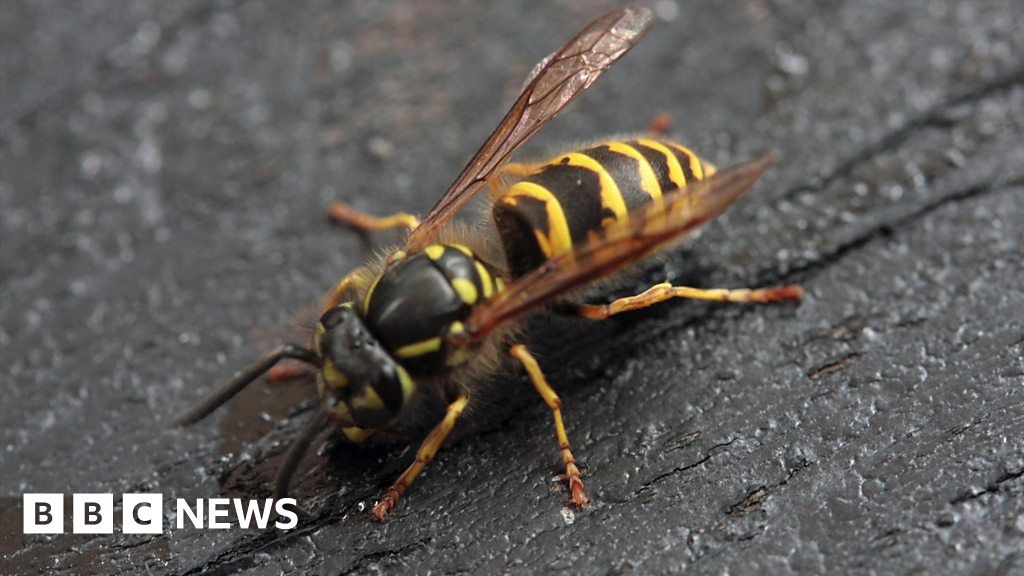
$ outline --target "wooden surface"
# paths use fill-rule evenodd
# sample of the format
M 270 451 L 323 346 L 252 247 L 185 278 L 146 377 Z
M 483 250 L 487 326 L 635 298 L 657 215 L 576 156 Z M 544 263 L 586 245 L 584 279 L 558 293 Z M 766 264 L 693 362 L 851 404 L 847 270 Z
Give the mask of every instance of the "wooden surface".
M 503 113 L 533 64 L 609 5 L 548 3 L 96 2 L 0 2 L 0 278 L 0 364 L 4 365 L 0 465 L 0 573 L 453 573 L 915 573 L 1024 574 L 1024 313 L 1022 241 L 1024 234 L 1024 13 L 1016 2 L 659 2 L 659 22 L 639 47 L 533 141 L 534 154 L 570 142 L 639 131 L 661 110 L 675 117 L 673 136 L 722 166 L 774 148 L 779 160 L 760 186 L 697 239 L 650 265 L 632 288 L 667 279 L 712 288 L 802 282 L 809 295 L 801 305 L 747 306 L 676 302 L 597 325 L 539 326 L 533 340 L 563 406 L 592 504 L 581 512 L 568 509 L 549 413 L 520 374 L 500 379 L 384 525 L 371 522 L 367 507 L 413 456 L 409 450 L 328 445 L 301 468 L 292 491 L 310 516 L 290 532 L 172 530 L 160 536 L 22 536 L 20 525 L 23 492 L 162 492 L 169 507 L 177 497 L 265 497 L 285 447 L 314 409 L 308 386 L 258 384 L 199 426 L 174 430 L 169 419 L 291 332 L 283 328 L 367 253 L 361 238 L 330 227 L 323 209 L 339 197 L 372 212 L 426 211 Z

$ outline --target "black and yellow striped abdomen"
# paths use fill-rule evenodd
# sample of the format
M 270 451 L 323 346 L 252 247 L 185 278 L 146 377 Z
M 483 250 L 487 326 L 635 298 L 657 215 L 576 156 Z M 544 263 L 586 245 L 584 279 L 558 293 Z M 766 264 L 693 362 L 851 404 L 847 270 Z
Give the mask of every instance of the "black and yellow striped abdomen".
M 512 184 L 495 199 L 493 215 L 513 277 L 517 277 L 535 268 L 552 257 L 568 251 L 603 229 L 626 224 L 630 211 L 649 203 L 660 204 L 664 194 L 710 175 L 714 168 L 703 162 L 689 149 L 669 141 L 640 138 L 634 140 L 606 142 L 584 150 L 563 154 L 548 162 L 537 166 Z

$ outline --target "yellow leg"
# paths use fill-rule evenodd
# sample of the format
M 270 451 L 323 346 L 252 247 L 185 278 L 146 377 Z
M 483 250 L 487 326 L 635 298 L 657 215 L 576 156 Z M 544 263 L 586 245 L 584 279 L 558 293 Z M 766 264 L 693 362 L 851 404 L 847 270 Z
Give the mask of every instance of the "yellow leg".
M 646 129 L 646 134 L 653 137 L 663 137 L 672 130 L 673 116 L 667 112 L 660 112 L 650 122 Z
M 668 283 L 661 283 L 653 286 L 641 294 L 618 299 L 606 305 L 580 305 L 577 310 L 580 316 L 590 319 L 604 319 L 619 313 L 644 308 L 674 298 L 686 298 L 726 302 L 771 302 L 802 299 L 803 291 L 799 285 L 789 285 L 758 289 L 702 289 L 672 286 Z
M 267 371 L 267 379 L 272 382 L 282 382 L 306 376 L 312 373 L 309 365 L 296 361 L 278 363 Z
M 509 354 L 521 363 L 526 370 L 537 391 L 552 410 L 555 424 L 557 437 L 566 470 L 566 476 L 570 490 L 572 501 L 578 507 L 590 502 L 584 493 L 579 471 L 576 464 L 565 429 L 562 416 L 560 398 L 548 383 L 536 360 L 525 346 L 521 344 L 516 344 L 510 348 Z
M 409 230 L 415 229 L 419 224 L 418 218 L 412 215 L 400 212 L 384 217 L 379 217 L 355 210 L 345 202 L 333 202 L 329 209 L 329 217 L 336 222 L 359 231 L 380 231 L 395 228 L 405 228 Z
M 357 287 L 360 282 L 363 281 L 364 268 L 357 268 L 346 275 L 331 291 L 324 299 L 321 310 L 321 312 L 325 312 L 330 309 L 339 305 L 344 301 L 345 295 Z
M 372 513 L 377 520 L 383 520 L 398 501 L 408 487 L 422 471 L 425 466 L 436 454 L 439 448 L 452 429 L 469 400 L 468 395 L 462 394 L 447 407 L 446 414 L 442 421 L 431 431 L 418 450 L 415 461 L 409 466 L 383 495 L 377 505 L 373 508 Z

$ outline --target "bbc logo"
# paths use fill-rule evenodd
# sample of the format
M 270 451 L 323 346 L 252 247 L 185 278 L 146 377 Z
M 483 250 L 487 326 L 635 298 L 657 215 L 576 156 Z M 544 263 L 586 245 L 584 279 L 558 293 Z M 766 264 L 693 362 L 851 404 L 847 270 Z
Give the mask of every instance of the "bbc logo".
M 75 493 L 72 498 L 72 532 L 78 534 L 112 534 L 114 530 L 114 506 L 113 493 L 83 494 Z M 23 526 L 25 534 L 64 534 L 64 495 L 59 493 L 41 493 L 37 494 L 24 494 Z M 125 493 L 122 500 L 122 531 L 126 534 L 160 534 L 163 530 L 163 499 L 161 494 L 147 494 Z
M 298 525 L 297 501 L 292 498 L 257 500 L 245 500 L 237 498 L 200 498 L 190 502 L 183 498 L 177 498 L 174 507 L 174 528 L 183 529 L 189 524 L 196 529 L 228 529 L 233 527 L 265 529 L 272 523 L 276 529 L 289 530 Z M 72 495 L 72 532 L 76 534 L 112 534 L 114 530 L 115 507 L 113 493 L 77 493 Z M 158 493 L 128 493 L 122 495 L 121 527 L 124 534 L 161 534 L 164 530 L 164 497 Z M 28 534 L 63 534 L 65 529 L 65 495 L 57 493 L 23 494 L 23 533 Z

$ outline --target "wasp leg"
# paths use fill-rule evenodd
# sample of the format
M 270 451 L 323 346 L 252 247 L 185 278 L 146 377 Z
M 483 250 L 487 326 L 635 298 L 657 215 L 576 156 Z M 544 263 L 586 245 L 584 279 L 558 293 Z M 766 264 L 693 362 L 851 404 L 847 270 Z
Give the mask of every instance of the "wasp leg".
M 364 282 L 365 268 L 360 267 L 347 274 L 332 290 L 325 298 L 322 305 L 321 311 L 324 312 L 341 304 L 347 294 L 355 289 L 359 284 Z
M 386 230 L 396 228 L 404 228 L 408 230 L 414 230 L 419 224 L 419 219 L 415 216 L 401 212 L 383 217 L 374 216 L 354 209 L 345 202 L 333 202 L 329 208 L 329 217 L 333 221 L 361 232 Z
M 286 497 L 291 479 L 308 448 L 315 440 L 318 435 L 322 432 L 328 421 L 328 415 L 326 411 L 318 408 L 317 413 L 304 427 L 298 438 L 294 441 L 285 454 L 284 459 L 279 466 L 275 476 L 275 485 L 273 495 L 273 499 L 277 500 Z
M 415 460 L 399 477 L 383 495 L 372 511 L 373 516 L 378 520 L 384 520 L 389 512 L 397 503 L 407 488 L 423 470 L 426 465 L 436 454 L 441 445 L 451 431 L 468 402 L 469 398 L 467 394 L 461 394 L 452 402 L 448 406 L 444 418 L 429 434 L 418 449 Z
M 585 318 L 599 320 L 624 312 L 644 308 L 674 298 L 686 298 L 726 302 L 757 302 L 762 303 L 801 299 L 804 291 L 798 284 L 756 289 L 700 289 L 689 287 L 673 286 L 669 283 L 660 283 L 637 295 L 618 299 L 608 304 L 600 305 L 581 304 L 577 308 L 577 314 Z
M 536 360 L 525 346 L 521 344 L 516 344 L 509 349 L 509 354 L 523 365 L 536 389 L 552 411 L 558 440 L 566 471 L 566 476 L 570 490 L 573 504 L 580 506 L 584 505 L 590 501 L 584 494 L 583 486 L 564 426 L 561 409 L 561 400 L 548 383 Z
M 280 383 L 304 377 L 311 374 L 310 367 L 298 362 L 288 362 L 276 365 L 267 371 L 267 379 L 275 383 Z
M 648 135 L 658 137 L 665 135 L 672 130 L 673 116 L 668 112 L 660 112 L 654 117 L 648 125 L 645 131 Z

